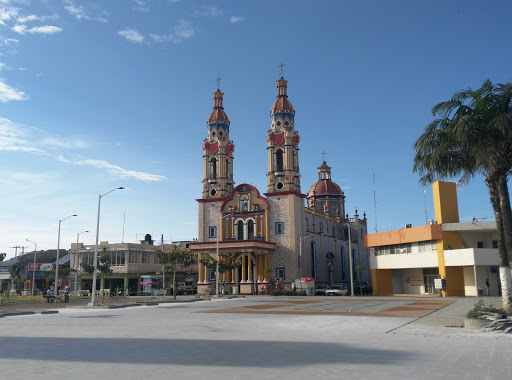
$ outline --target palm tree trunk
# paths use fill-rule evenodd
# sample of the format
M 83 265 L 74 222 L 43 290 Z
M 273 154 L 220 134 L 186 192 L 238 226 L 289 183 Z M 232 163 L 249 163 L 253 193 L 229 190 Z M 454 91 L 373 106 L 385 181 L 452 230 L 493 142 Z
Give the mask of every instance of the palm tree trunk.
M 509 191 L 506 176 L 501 176 L 498 181 L 498 191 L 503 223 L 504 237 L 510 265 L 512 266 L 512 211 L 510 203 Z
M 495 214 L 497 230 L 498 240 L 499 267 L 502 295 L 503 308 L 508 311 L 512 310 L 512 279 L 506 246 L 504 228 L 503 224 L 500 200 L 497 183 L 499 181 L 494 181 L 487 179 L 486 183 L 489 190 L 491 202 Z

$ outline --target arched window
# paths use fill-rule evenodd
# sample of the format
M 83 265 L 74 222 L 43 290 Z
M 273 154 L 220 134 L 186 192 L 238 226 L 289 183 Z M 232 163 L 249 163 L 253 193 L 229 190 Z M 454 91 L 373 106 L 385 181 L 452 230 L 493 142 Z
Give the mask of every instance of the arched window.
M 360 238 L 362 242 L 364 239 L 364 231 L 362 227 L 360 230 Z
M 243 231 L 244 233 L 244 224 L 242 220 L 239 220 L 237 224 L 237 240 L 244 240 L 244 235 Z
M 248 239 L 250 240 L 254 239 L 254 222 L 253 220 L 249 220 L 248 223 Z
M 282 149 L 278 149 L 276 152 L 276 171 L 278 172 L 282 172 L 284 171 L 283 158 L 283 151 Z
M 332 228 L 332 236 L 335 237 L 336 237 L 336 229 L 334 225 Z
M 211 179 L 216 179 L 217 177 L 217 162 L 216 158 L 212 158 L 210 161 L 210 171 Z
M 308 231 L 309 231 L 309 221 L 307 217 L 305 220 L 305 230 Z
M 316 246 L 314 241 L 312 241 L 311 244 L 311 277 L 315 278 L 316 280 Z
M 341 281 L 345 281 L 345 259 L 344 248 L 342 245 L 340 248 L 340 261 L 341 277 Z
M 321 221 L 319 224 L 319 233 L 323 233 L 323 224 Z

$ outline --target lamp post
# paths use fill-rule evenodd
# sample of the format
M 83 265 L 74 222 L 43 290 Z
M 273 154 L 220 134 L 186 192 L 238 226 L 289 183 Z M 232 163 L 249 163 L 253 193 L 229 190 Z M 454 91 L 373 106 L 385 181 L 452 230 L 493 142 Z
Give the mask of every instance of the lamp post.
M 306 236 L 304 237 L 300 237 L 299 246 L 299 279 L 302 278 L 302 241 L 306 239 L 310 238 L 310 236 Z
M 97 222 L 96 237 L 95 248 L 95 252 L 93 261 L 94 265 L 93 276 L 92 289 L 91 302 L 88 306 L 96 306 L 96 289 L 97 271 L 98 249 L 99 228 L 100 216 L 100 212 L 101 198 L 106 195 L 116 190 L 121 190 L 125 187 L 117 187 L 102 195 L 99 195 L 98 203 Z
M 34 295 L 35 281 L 35 271 L 36 263 L 37 247 L 37 243 L 34 242 L 28 239 L 25 240 L 32 243 L 35 245 L 34 256 L 33 272 L 32 289 L 32 295 Z
M 61 222 L 71 217 L 78 216 L 75 214 L 73 214 L 61 220 L 59 220 L 58 235 L 57 253 L 56 262 L 55 281 L 55 295 L 58 296 L 58 278 L 59 260 L 60 240 L 60 230 Z
M 352 253 L 351 234 L 351 229 L 350 224 L 347 220 L 348 232 L 348 237 L 349 241 L 348 245 L 349 251 L 349 264 L 350 280 L 351 292 L 351 296 L 354 296 L 353 276 L 353 266 Z
M 77 243 L 75 256 L 74 267 L 75 270 L 78 270 L 79 264 L 78 266 L 79 261 L 78 252 L 79 251 L 78 247 L 79 239 L 79 235 L 84 234 L 82 233 L 87 233 L 90 231 L 86 230 L 77 234 Z M 76 292 L 79 290 L 77 289 L 78 283 L 78 276 L 77 272 L 75 272 L 75 276 L 74 291 Z

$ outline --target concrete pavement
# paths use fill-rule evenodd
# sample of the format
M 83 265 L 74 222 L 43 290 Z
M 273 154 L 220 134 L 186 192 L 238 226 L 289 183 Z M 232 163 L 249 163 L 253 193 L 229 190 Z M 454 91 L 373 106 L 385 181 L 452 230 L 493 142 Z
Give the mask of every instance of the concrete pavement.
M 58 314 L 9 317 L 0 318 L 0 370 L 3 378 L 57 378 L 61 377 L 119 379 L 163 378 L 212 379 L 260 379 L 264 378 L 299 379 L 323 378 L 344 379 L 499 379 L 510 378 L 511 369 L 512 339 L 509 335 L 486 334 L 441 326 L 447 322 L 462 317 L 468 303 L 471 309 L 476 299 L 460 299 L 420 319 L 401 317 L 264 313 L 227 313 L 214 311 L 242 308 L 265 309 L 279 303 L 293 303 L 297 298 L 259 296 L 226 300 L 215 300 L 190 303 L 169 303 L 153 306 L 142 306 L 123 309 L 61 309 Z M 430 326 L 421 320 L 435 319 L 438 312 L 443 323 Z

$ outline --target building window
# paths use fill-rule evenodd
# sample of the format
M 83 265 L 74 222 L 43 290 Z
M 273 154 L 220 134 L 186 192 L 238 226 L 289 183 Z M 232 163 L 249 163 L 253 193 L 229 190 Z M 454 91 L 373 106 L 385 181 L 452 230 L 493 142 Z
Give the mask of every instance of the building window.
M 276 152 L 276 171 L 279 172 L 283 172 L 283 151 L 282 149 L 278 149 Z
M 348 228 L 343 228 L 342 232 L 343 234 L 343 240 L 348 241 L 349 239 L 349 233 Z
M 352 257 L 353 273 L 353 277 L 354 281 L 357 281 L 357 272 L 356 265 L 357 267 L 356 256 L 356 251 L 353 247 L 352 252 Z
M 244 240 L 244 224 L 242 220 L 241 220 L 237 222 L 237 240 Z
M 209 270 L 209 281 L 215 281 L 216 279 L 216 272 L 212 270 Z
M 285 280 L 285 268 L 276 268 L 276 277 L 277 279 L 281 279 Z
M 211 179 L 216 179 L 217 177 L 217 160 L 214 158 L 212 158 L 210 162 L 210 167 Z
M 335 237 L 336 237 L 336 229 L 334 225 L 332 228 L 332 236 Z
M 284 234 L 284 223 L 282 222 L 276 222 L 275 225 L 275 233 L 278 234 Z
M 362 242 L 364 239 L 364 231 L 362 227 L 360 230 L 360 238 Z
M 142 263 L 146 263 L 149 264 L 150 262 L 149 253 L 145 252 L 142 252 Z
M 323 229 L 323 224 L 321 221 L 319 224 L 319 233 L 323 233 L 324 232 Z
M 314 241 L 312 241 L 311 244 L 311 277 L 315 278 L 316 280 L 316 245 Z
M 124 266 L 125 264 L 125 252 L 121 251 L 119 252 L 112 252 L 110 256 L 110 260 L 111 266 Z
M 305 220 L 305 230 L 308 231 L 309 231 L 309 221 L 307 217 Z
M 498 249 L 498 242 L 497 240 L 493 240 L 492 243 L 492 247 L 496 249 L 497 247 Z
M 211 238 L 216 238 L 216 226 L 210 226 L 208 232 L 208 237 Z
M 254 222 L 253 220 L 249 220 L 248 223 L 248 238 L 249 240 L 253 240 L 254 238 Z
M 479 241 L 477 243 L 477 248 L 484 248 L 484 246 L 483 242 Z
M 232 178 L 231 171 L 230 173 L 229 167 L 230 163 L 229 159 L 226 159 L 225 163 L 226 171 L 226 176 L 228 180 L 231 180 Z

